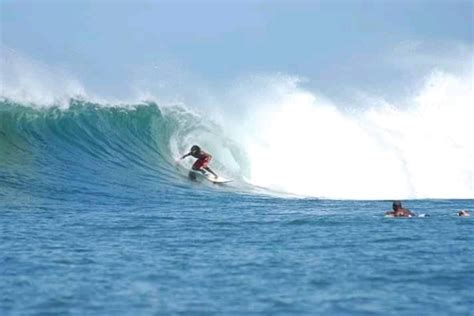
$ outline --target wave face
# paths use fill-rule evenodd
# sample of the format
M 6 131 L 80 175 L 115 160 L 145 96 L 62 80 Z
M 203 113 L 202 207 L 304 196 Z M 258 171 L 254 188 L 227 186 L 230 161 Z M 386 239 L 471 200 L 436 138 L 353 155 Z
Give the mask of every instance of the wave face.
M 216 187 L 190 184 L 185 171 L 192 165 L 192 159 L 187 159 L 179 169 L 174 162 L 194 144 L 198 144 L 213 154 L 212 167 L 221 174 L 237 180 L 225 190 L 265 193 L 280 192 L 320 198 L 345 199 L 474 198 L 474 126 L 471 121 L 474 114 L 472 87 L 467 80 L 443 74 L 435 74 L 415 97 L 401 108 L 371 100 L 374 106 L 358 107 L 342 107 L 299 87 L 295 81 L 289 81 L 246 90 L 244 97 L 234 103 L 235 107 L 215 108 L 213 120 L 181 106 L 160 106 L 153 102 L 130 104 L 106 104 L 73 98 L 64 106 L 36 105 L 4 98 L 0 105 L 0 193 L 8 197 L 25 199 L 40 196 L 86 200 L 95 194 L 134 199 L 157 193 L 178 198 L 198 189 L 216 191 Z
M 201 135 L 202 143 L 206 144 L 205 139 L 214 139 L 214 143 L 221 146 L 220 152 L 235 150 L 229 142 L 194 114 L 179 107 L 161 109 L 153 102 L 133 105 L 108 106 L 72 99 L 66 107 L 46 107 L 38 108 L 4 100 L 0 105 L 0 194 L 12 200 L 27 201 L 38 200 L 64 200 L 82 203 L 93 200 L 95 196 L 116 198 L 131 201 L 161 194 L 161 198 L 174 199 L 188 194 L 191 186 L 186 176 L 186 169 L 193 161 L 184 161 L 182 167 L 178 168 L 175 160 L 187 150 L 195 140 L 195 135 Z M 223 164 L 217 158 L 213 163 L 221 173 L 232 175 L 232 170 L 223 168 Z M 212 187 L 205 184 L 198 187 L 208 191 Z

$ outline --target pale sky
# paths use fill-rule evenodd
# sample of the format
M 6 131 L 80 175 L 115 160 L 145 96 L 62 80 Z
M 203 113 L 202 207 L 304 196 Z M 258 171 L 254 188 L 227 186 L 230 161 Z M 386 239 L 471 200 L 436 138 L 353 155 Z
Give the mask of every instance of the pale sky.
M 37 62 L 60 68 L 96 93 L 107 95 L 126 95 L 136 82 L 163 80 L 177 81 L 189 76 L 215 86 L 250 75 L 279 73 L 306 78 L 308 86 L 331 95 L 350 87 L 375 93 L 390 94 L 391 89 L 401 91 L 420 74 L 434 68 L 451 68 L 456 71 L 463 66 L 456 61 L 472 54 L 474 39 L 474 1 L 444 0 L 361 1 L 357 0 L 335 1 L 199 1 L 93 0 L 52 1 L 34 0 L 1 0 L 1 47 L 18 53 Z

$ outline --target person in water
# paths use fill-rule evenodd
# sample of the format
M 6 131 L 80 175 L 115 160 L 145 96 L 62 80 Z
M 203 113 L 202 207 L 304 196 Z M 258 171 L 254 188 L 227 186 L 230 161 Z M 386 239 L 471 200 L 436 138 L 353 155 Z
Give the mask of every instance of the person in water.
M 466 210 L 462 210 L 458 212 L 458 214 L 457 212 L 458 216 L 465 217 L 470 216 L 470 213 Z
M 392 205 L 392 211 L 389 211 L 385 213 L 385 216 L 392 217 L 411 217 L 415 216 L 415 214 L 409 210 L 402 207 L 402 205 L 400 201 L 394 201 Z
M 190 152 L 182 156 L 181 159 L 183 159 L 189 156 L 191 156 L 198 159 L 193 163 L 192 170 L 199 171 L 203 173 L 204 174 L 206 170 L 207 171 L 211 173 L 216 178 L 218 177 L 216 173 L 209 168 L 208 165 L 212 158 L 212 155 L 209 154 L 203 151 L 199 146 L 195 145 L 194 144 L 191 148 Z

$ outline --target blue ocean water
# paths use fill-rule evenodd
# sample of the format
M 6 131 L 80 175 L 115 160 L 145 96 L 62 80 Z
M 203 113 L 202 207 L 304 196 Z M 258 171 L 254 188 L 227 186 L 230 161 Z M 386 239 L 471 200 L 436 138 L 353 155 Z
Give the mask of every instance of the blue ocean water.
M 220 133 L 198 122 L 190 113 L 176 109 L 163 109 L 152 103 L 123 107 L 108 107 L 73 99 L 67 109 L 34 107 L 3 100 L 0 106 L 0 315 L 65 315 L 235 314 L 388 315 L 474 315 L 474 216 L 462 218 L 455 215 L 461 209 L 474 210 L 474 200 L 424 199 L 403 201 L 404 205 L 416 213 L 430 216 L 411 218 L 384 218 L 383 213 L 391 208 L 390 200 L 337 200 L 297 197 L 255 187 L 228 171 L 235 181 L 225 186 L 189 181 L 183 168 L 176 167 L 174 146 L 185 151 L 192 133 Z M 218 161 L 214 161 L 217 169 L 224 168 Z

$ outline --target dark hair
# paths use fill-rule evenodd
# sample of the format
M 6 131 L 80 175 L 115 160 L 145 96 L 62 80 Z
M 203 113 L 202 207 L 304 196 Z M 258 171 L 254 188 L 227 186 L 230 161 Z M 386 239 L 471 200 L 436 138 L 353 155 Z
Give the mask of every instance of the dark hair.
M 402 207 L 402 205 L 400 201 L 394 201 L 392 205 L 393 210 L 396 210 Z
M 194 144 L 191 148 L 191 152 L 199 151 L 198 152 L 201 150 L 199 146 L 195 145 Z

